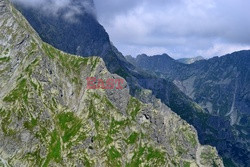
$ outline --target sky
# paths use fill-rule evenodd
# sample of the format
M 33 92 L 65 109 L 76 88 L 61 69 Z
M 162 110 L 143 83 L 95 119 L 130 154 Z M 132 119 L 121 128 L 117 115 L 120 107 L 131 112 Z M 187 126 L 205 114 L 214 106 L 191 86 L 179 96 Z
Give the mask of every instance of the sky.
M 175 58 L 202 56 L 206 58 L 215 56 L 219 56 L 236 51 L 250 49 L 250 12 L 249 8 L 250 4 L 250 0 L 163 0 L 94 0 L 95 2 L 98 20 L 103 25 L 110 36 L 111 40 L 118 49 L 125 55 L 130 55 L 135 56 L 143 53 L 151 55 L 166 53 Z
M 250 4 L 250 0 L 158 0 L 94 0 L 95 5 L 95 9 L 91 7 L 90 0 L 78 0 L 90 12 L 94 13 L 98 20 L 104 27 L 109 34 L 112 42 L 124 55 L 130 55 L 135 56 L 144 53 L 148 55 L 153 55 L 166 53 L 174 58 L 179 58 L 201 56 L 208 58 L 215 56 L 221 56 L 225 54 L 240 50 L 245 50 L 250 49 L 250 12 L 249 8 Z M 38 7 L 46 12 L 43 13 L 56 16 L 59 10 L 66 7 L 69 9 L 65 16 L 71 23 L 75 23 L 74 16 L 83 12 L 77 5 L 72 5 L 72 0 L 11 0 L 13 1 L 20 2 L 32 7 Z

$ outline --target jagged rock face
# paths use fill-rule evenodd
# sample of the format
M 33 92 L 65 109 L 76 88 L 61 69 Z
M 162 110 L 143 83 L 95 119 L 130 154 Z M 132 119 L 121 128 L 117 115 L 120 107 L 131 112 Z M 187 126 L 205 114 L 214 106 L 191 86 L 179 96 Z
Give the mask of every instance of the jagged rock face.
M 108 72 L 102 59 L 96 57 L 84 58 L 64 53 L 43 42 L 29 25 L 19 12 L 12 7 L 7 0 L 0 0 L 0 90 L 0 165 L 7 166 L 113 166 L 210 166 L 224 166 L 214 147 L 200 145 L 194 128 L 181 119 L 158 100 L 154 100 L 154 104 L 150 103 L 145 104 L 129 95 L 129 89 L 125 82 L 124 90 L 90 90 L 86 89 L 86 77 L 98 77 L 103 79 L 119 77 Z
M 249 146 L 250 110 L 250 91 L 250 51 L 240 51 L 219 58 L 217 57 L 208 60 L 204 60 L 188 65 L 182 64 L 174 60 L 166 59 L 164 55 L 149 57 L 148 56 L 132 58 L 127 59 L 136 65 L 146 70 L 152 70 L 157 75 L 172 80 L 179 88 L 181 90 L 206 110 L 209 115 L 206 120 L 206 126 L 211 127 L 211 131 L 205 132 L 208 133 L 201 136 L 202 143 L 211 144 L 217 147 L 220 153 L 226 157 L 233 159 L 237 165 L 246 166 L 249 164 L 250 154 Z M 199 123 L 191 123 L 197 128 L 198 132 L 204 132 L 204 129 L 200 127 Z

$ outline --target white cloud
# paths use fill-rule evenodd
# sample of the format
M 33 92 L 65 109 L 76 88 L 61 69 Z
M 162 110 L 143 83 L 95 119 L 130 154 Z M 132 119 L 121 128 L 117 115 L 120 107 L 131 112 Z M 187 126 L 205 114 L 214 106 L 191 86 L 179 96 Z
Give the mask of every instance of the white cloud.
M 220 43 L 216 44 L 212 47 L 208 49 L 204 50 L 199 50 L 198 49 L 197 54 L 202 55 L 205 57 L 221 56 L 226 54 L 241 50 L 248 50 L 250 49 L 250 45 L 233 44 L 227 44 L 223 43 L 219 44 Z
M 174 57 L 179 57 L 196 56 L 203 54 L 202 56 L 210 57 L 227 52 L 231 52 L 233 50 L 250 49 L 250 39 L 247 34 L 250 34 L 250 12 L 248 8 L 250 5 L 250 1 L 242 0 L 235 1 L 235 0 L 156 0 L 137 0 L 136 2 L 131 0 L 95 0 L 98 14 L 100 22 L 104 25 L 110 35 L 113 42 L 124 54 L 129 54 L 136 55 L 140 51 L 144 51 L 148 54 L 155 53 L 162 51 L 166 51 Z M 158 47 L 159 51 L 156 51 Z
M 12 2 L 17 3 L 18 3 L 27 7 L 29 7 L 37 9 L 42 10 L 43 14 L 45 14 L 51 17 L 52 16 L 56 17 L 60 15 L 61 16 L 67 20 L 71 22 L 73 22 L 77 21 L 76 16 L 79 15 L 86 13 L 89 13 L 94 15 L 95 17 L 95 11 L 92 0 L 81 0 L 77 1 L 67 0 L 11 0 Z M 62 11 L 63 9 L 63 13 Z
M 99 21 L 103 24 L 110 36 L 112 41 L 119 50 L 125 54 L 137 55 L 143 53 L 151 55 L 166 52 L 174 57 L 187 57 L 200 56 L 210 57 L 215 56 L 236 50 L 246 49 L 250 49 L 250 39 L 248 35 L 250 32 L 250 1 L 244 0 L 178 0 L 95 0 Z M 93 4 L 93 0 L 11 0 L 23 4 L 29 7 L 37 8 L 43 10 L 45 14 L 57 16 L 62 9 L 67 9 L 63 14 L 64 18 L 72 22 L 77 21 L 75 16 L 86 12 L 95 15 L 95 10 Z

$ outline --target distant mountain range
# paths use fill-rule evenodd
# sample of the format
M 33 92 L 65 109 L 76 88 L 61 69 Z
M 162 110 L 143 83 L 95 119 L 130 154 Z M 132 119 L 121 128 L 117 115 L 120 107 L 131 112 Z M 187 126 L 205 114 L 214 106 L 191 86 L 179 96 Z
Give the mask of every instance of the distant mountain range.
M 250 156 L 249 152 L 250 136 L 250 87 L 250 51 L 240 51 L 220 57 L 215 57 L 207 60 L 203 60 L 190 64 L 184 64 L 172 58 L 166 54 L 153 56 L 140 55 L 135 58 L 131 57 L 127 57 L 127 60 L 136 66 L 148 72 L 163 78 L 173 81 L 178 88 L 197 103 L 210 115 L 206 122 L 208 126 L 212 127 L 212 131 L 208 131 L 206 137 L 201 137 L 202 142 L 216 146 L 220 153 L 225 156 L 232 155 L 232 159 L 240 165 L 245 166 L 249 163 Z M 196 127 L 199 133 L 202 129 L 198 124 Z M 212 134 L 211 138 L 207 136 L 208 134 Z

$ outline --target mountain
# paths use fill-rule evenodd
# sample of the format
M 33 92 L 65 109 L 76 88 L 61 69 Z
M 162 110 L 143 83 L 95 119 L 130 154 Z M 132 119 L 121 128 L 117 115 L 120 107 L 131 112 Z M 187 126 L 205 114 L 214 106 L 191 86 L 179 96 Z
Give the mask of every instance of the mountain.
M 89 37 L 91 42 L 91 37 L 97 33 L 101 33 L 99 38 L 92 37 L 93 39 L 100 40 L 95 42 L 105 45 L 104 46 L 108 45 L 107 50 L 103 52 L 102 51 L 93 53 L 102 58 L 109 72 L 113 74 L 117 74 L 125 79 L 129 87 L 130 95 L 137 98 L 144 103 L 153 103 L 154 99 L 157 98 L 163 103 L 189 123 L 195 126 L 199 130 L 198 133 L 200 139 L 211 138 L 211 134 L 205 133 L 213 130 L 214 129 L 206 124 L 210 115 L 203 110 L 200 106 L 184 93 L 170 80 L 168 78 L 160 77 L 158 73 L 151 73 L 153 70 L 144 71 L 140 68 L 133 65 L 133 63 L 129 63 L 125 58 L 112 44 L 108 37 L 108 34 L 104 31 L 102 26 L 97 22 L 95 17 L 84 12 L 77 17 L 79 17 L 78 22 L 66 22 L 64 17 L 56 16 L 47 17 L 43 10 L 40 10 L 36 8 L 28 8 L 24 5 L 15 3 L 16 7 L 20 10 L 38 33 L 47 42 L 58 49 L 60 47 L 55 44 L 63 44 L 62 47 L 63 51 L 70 53 L 77 54 L 83 57 L 87 56 L 76 51 L 79 45 L 82 48 L 90 43 L 82 43 L 81 37 L 82 38 Z M 71 36 L 68 37 L 67 33 L 73 30 L 80 30 L 72 37 L 79 39 L 72 43 L 71 40 Z M 97 23 L 96 28 L 90 28 L 85 31 L 81 30 L 81 26 L 88 26 L 92 24 L 91 22 Z M 98 50 L 101 48 L 94 46 L 93 44 L 91 50 Z M 87 21 L 82 18 L 88 16 L 91 20 Z M 43 26 L 42 31 L 39 26 L 36 25 L 37 22 Z M 61 37 L 61 32 L 66 33 L 65 38 Z M 56 24 L 57 22 L 59 23 L 63 22 L 65 25 L 61 26 Z M 73 51 L 68 49 L 68 45 L 74 48 Z M 174 69 L 176 66 L 169 66 Z M 91 32 L 96 30 L 95 34 Z M 105 42 L 102 40 L 105 36 Z M 179 63 L 181 67 L 184 64 Z M 47 32 L 51 32 L 52 31 L 54 32 L 48 34 Z M 88 33 L 93 35 L 89 36 L 88 37 Z M 234 156 L 230 154 L 229 157 Z M 206 143 L 209 144 L 210 140 Z M 39 15 L 35 14 L 39 12 Z M 172 70 L 168 71 L 172 73 Z M 76 38 L 80 36 L 81 38 Z M 174 61 L 171 57 L 170 59 Z M 107 47 L 100 47 L 105 48 Z
M 211 131 L 205 132 L 208 133 L 199 139 L 204 143 L 209 143 L 216 147 L 221 155 L 226 158 L 230 158 L 239 166 L 246 166 L 249 164 L 250 154 L 249 146 L 250 114 L 250 91 L 250 51 L 240 51 L 220 57 L 216 57 L 206 60 L 202 60 L 189 65 L 180 63 L 166 55 L 146 56 L 139 56 L 132 61 L 135 65 L 149 72 L 151 70 L 154 74 L 172 81 L 179 87 L 179 89 L 201 106 L 209 116 L 206 122 L 207 126 L 212 127 Z M 198 125 L 193 124 L 199 132 L 204 130 Z
M 198 139 L 196 130 L 174 113 L 157 99 L 152 99 L 152 103 L 144 103 L 129 95 L 129 87 L 125 81 L 123 90 L 113 89 L 106 90 L 94 89 L 87 89 L 87 77 L 98 77 L 105 80 L 109 78 L 122 78 L 108 71 L 103 60 L 97 57 L 85 58 L 68 54 L 61 51 L 42 41 L 38 35 L 20 13 L 6 0 L 0 0 L 0 90 L 0 126 L 0 166 L 7 166 L 177 166 L 224 166 L 214 147 L 200 145 Z M 142 93 L 147 93 L 145 89 Z
M 130 88 L 130 94 L 135 97 L 139 98 L 141 101 L 146 102 L 151 101 L 151 96 L 159 98 L 168 106 L 175 110 L 182 111 L 180 110 L 188 109 L 190 113 L 195 112 L 203 112 L 198 108 L 194 106 L 194 102 L 176 87 L 173 83 L 166 80 L 144 72 L 137 68 L 127 61 L 123 55 L 113 46 L 108 35 L 102 26 L 98 22 L 95 17 L 95 14 L 86 12 L 88 11 L 83 5 L 82 8 L 82 12 L 75 16 L 77 20 L 76 22 L 68 22 L 63 16 L 68 11 L 67 7 L 60 10 L 56 16 L 48 16 L 44 11 L 36 7 L 31 7 L 15 1 L 15 5 L 21 12 L 41 37 L 46 42 L 57 48 L 69 53 L 79 55 L 83 57 L 90 56 L 99 56 L 104 60 L 109 72 L 117 74 L 122 77 L 125 78 Z M 151 90 L 151 95 L 146 98 L 143 95 L 141 98 L 141 93 L 144 89 Z M 77 7 L 81 6 L 83 1 L 73 0 L 71 6 L 77 4 Z M 88 51 L 83 50 L 79 53 L 77 48 L 85 48 L 85 46 L 89 47 Z M 92 0 L 84 0 L 83 2 L 88 2 L 93 5 L 91 8 L 95 8 Z
M 85 45 L 89 45 L 89 43 L 82 42 L 82 38 L 87 38 L 91 41 L 91 36 L 100 33 L 101 38 L 92 37 L 96 40 L 95 42 L 105 45 L 100 48 L 95 45 L 90 46 L 92 50 L 100 50 L 100 53 L 96 52 L 91 54 L 96 54 L 103 59 L 107 68 L 110 73 L 117 74 L 126 79 L 127 82 L 130 89 L 130 94 L 145 103 L 151 103 L 153 98 L 158 98 L 175 112 L 182 116 L 182 114 L 186 115 L 188 118 L 184 117 L 190 124 L 190 120 L 196 119 L 197 115 L 202 115 L 206 113 L 194 102 L 174 85 L 172 82 L 140 70 L 127 61 L 123 55 L 113 46 L 102 26 L 98 23 L 92 13 L 89 14 L 83 10 L 83 13 L 79 14 L 77 22 L 67 22 L 64 17 L 56 16 L 51 15 L 49 18 L 44 11 L 34 7 L 27 7 L 26 5 L 15 3 L 15 5 L 24 15 L 38 33 L 43 39 L 54 47 L 58 47 L 57 44 L 62 44 L 62 50 L 68 53 L 78 54 L 77 47 L 81 44 L 81 48 L 85 48 Z M 79 39 L 73 44 L 71 40 L 72 37 L 67 34 L 74 30 L 80 30 L 73 33 L 73 37 Z M 95 28 L 90 28 L 83 30 L 82 26 L 91 27 L 92 22 L 96 23 Z M 110 45 L 106 51 L 102 51 L 106 45 Z M 69 45 L 74 48 L 73 51 L 68 49 Z M 84 52 L 79 56 L 86 57 Z M 67 8 L 61 10 L 62 14 Z M 87 16 L 90 20 L 83 19 Z M 82 1 L 76 0 L 72 2 L 80 2 Z M 38 22 L 42 26 L 36 26 Z M 56 23 L 63 23 L 66 25 L 56 24 Z M 201 124 L 204 122 L 197 121 Z M 90 7 L 94 9 L 94 6 Z M 52 33 L 46 33 L 52 31 Z M 61 35 L 63 31 L 63 36 Z
M 201 56 L 196 56 L 198 57 L 190 58 L 185 58 L 177 59 L 177 61 L 178 61 L 185 64 L 191 64 L 197 61 L 203 60 L 205 59 Z

